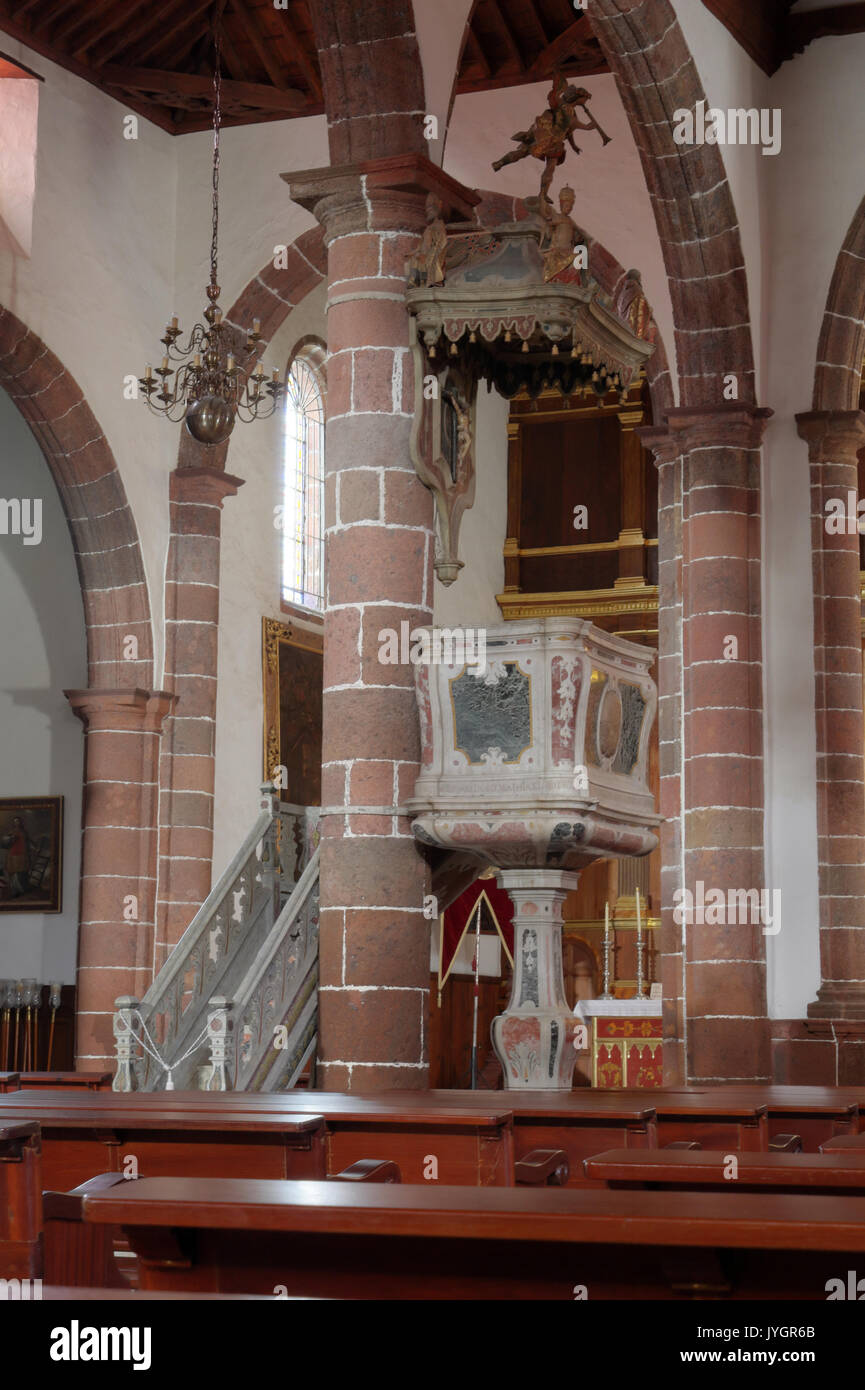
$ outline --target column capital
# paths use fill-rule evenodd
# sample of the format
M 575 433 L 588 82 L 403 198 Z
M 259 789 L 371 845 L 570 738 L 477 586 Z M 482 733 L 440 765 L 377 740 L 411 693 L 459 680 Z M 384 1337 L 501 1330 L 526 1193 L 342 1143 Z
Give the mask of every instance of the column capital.
M 635 428 L 634 433 L 638 436 L 645 447 L 653 453 L 657 466 L 674 462 L 682 453 L 682 441 L 664 425 L 658 426 L 644 426 Z
M 245 480 L 225 472 L 221 469 L 199 465 L 180 465 L 169 476 L 169 495 L 172 502 L 218 505 L 220 509 L 225 498 L 236 494 Z
M 808 443 L 810 462 L 856 463 L 856 454 L 865 446 L 865 412 L 857 409 L 848 411 L 814 411 L 799 413 L 795 417 L 800 437 Z
M 727 402 L 714 406 L 686 406 L 674 407 L 665 413 L 667 428 L 680 439 L 680 452 L 686 452 L 699 447 L 722 447 L 752 449 L 760 447 L 768 420 L 774 413 L 771 408 L 754 406 L 737 402 Z
M 151 692 L 140 688 L 65 690 L 64 693 L 75 715 L 80 718 L 87 731 L 110 729 L 161 733 L 163 720 L 171 711 L 177 697 L 170 692 L 160 691 Z
M 420 233 L 426 223 L 425 202 L 431 192 L 442 200 L 444 220 L 471 219 L 474 207 L 481 201 L 480 196 L 445 173 L 424 154 L 410 153 L 351 164 L 288 172 L 280 176 L 289 184 L 291 199 L 312 213 L 324 228 L 327 242 L 351 233 L 401 230 Z

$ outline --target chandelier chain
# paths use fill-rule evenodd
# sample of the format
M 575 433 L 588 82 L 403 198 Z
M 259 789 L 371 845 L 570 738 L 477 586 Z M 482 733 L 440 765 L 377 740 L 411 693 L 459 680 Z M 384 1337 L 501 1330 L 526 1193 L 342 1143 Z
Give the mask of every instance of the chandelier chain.
M 218 246 L 219 195 L 220 141 L 221 113 L 221 53 L 220 30 L 221 5 L 218 1 L 215 7 L 213 30 L 214 66 L 213 139 L 212 200 L 212 235 L 210 265 L 211 285 L 215 287 L 218 283 L 217 262 Z

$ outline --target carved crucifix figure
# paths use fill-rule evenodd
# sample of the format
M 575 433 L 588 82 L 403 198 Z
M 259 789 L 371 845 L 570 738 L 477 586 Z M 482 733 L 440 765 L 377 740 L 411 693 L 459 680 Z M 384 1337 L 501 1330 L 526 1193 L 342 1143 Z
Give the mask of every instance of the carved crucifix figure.
M 546 201 L 555 171 L 565 158 L 567 143 L 577 155 L 581 152 L 573 137 L 574 130 L 597 130 L 605 145 L 610 139 L 586 109 L 590 94 L 587 90 L 568 83 L 559 72 L 548 96 L 548 110 L 538 116 L 527 131 L 517 132 L 512 138 L 519 147 L 493 163 L 492 167 L 495 171 L 530 156 L 543 160 L 545 165 L 541 180 L 540 197 L 542 203 Z M 588 120 L 585 124 L 579 118 L 576 107 L 581 107 Z

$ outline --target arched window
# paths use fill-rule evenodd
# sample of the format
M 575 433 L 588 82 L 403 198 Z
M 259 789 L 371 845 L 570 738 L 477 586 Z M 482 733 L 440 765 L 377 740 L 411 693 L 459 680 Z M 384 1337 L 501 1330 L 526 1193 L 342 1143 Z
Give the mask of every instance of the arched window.
M 324 402 L 316 374 L 304 356 L 296 356 L 291 364 L 287 377 L 284 425 L 284 492 L 282 572 L 282 597 L 284 601 L 317 611 L 324 608 Z

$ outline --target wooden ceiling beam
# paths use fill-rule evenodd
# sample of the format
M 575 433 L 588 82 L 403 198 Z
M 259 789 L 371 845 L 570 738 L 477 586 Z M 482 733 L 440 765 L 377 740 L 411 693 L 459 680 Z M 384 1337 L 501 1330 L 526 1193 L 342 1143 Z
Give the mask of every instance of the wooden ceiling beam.
M 170 43 L 176 43 L 180 34 L 185 33 L 194 25 L 200 30 L 202 15 L 209 7 L 211 0 L 200 0 L 190 9 L 186 9 L 175 23 L 168 26 L 163 26 L 154 39 L 130 56 L 137 66 L 143 64 L 145 59 L 158 52 Z M 179 55 L 175 54 L 172 60 L 179 60 Z M 186 48 L 191 47 L 195 40 L 194 38 Z
M 115 19 L 117 18 L 117 8 L 114 0 L 96 0 L 96 4 L 91 0 L 91 4 L 82 13 L 80 4 L 76 7 L 79 13 L 73 13 L 67 21 L 51 31 L 50 38 L 52 43 L 71 52 L 75 52 L 75 46 L 67 43 L 68 39 L 78 30 L 87 25 L 90 20 L 100 21 L 113 10 Z M 124 9 L 120 6 L 120 18 L 123 19 Z
M 131 91 L 145 92 L 151 95 L 165 93 L 169 98 L 175 94 L 192 97 L 210 98 L 213 88 L 212 76 L 146 69 L 129 69 L 119 66 L 110 66 L 103 69 L 101 75 L 103 81 L 110 86 Z M 267 110 L 297 111 L 306 108 L 306 95 L 298 89 L 275 89 L 268 85 L 237 81 L 223 78 L 221 88 L 226 99 Z
M 523 60 L 522 51 L 504 14 L 497 0 L 488 0 L 487 8 L 494 20 L 497 29 L 504 39 L 507 47 L 520 72 L 525 70 L 526 65 Z
M 287 11 L 276 11 L 277 14 L 281 14 L 286 22 L 282 35 L 297 63 L 302 69 L 307 82 L 315 96 L 319 99 L 323 99 L 323 89 L 320 74 L 315 65 L 310 60 L 299 40 L 288 22 Z
M 68 46 L 75 57 L 80 58 L 86 54 L 95 46 L 118 29 L 126 25 L 127 17 L 122 7 L 113 6 L 114 12 L 108 11 L 103 19 L 84 35 Z
M 283 88 L 285 84 L 285 77 L 274 60 L 272 55 L 257 26 L 255 19 L 247 7 L 244 0 L 230 0 L 231 11 L 239 18 L 250 41 L 267 73 L 275 87 L 279 89 Z
M 148 10 L 139 18 L 137 23 L 128 23 L 120 38 L 92 57 L 98 67 L 109 62 L 119 53 L 128 52 L 130 61 L 139 61 L 134 52 L 134 45 L 152 31 L 159 31 L 163 21 L 172 11 L 176 10 L 176 0 L 165 0 L 162 4 Z
M 842 36 L 865 31 L 865 2 L 846 5 L 830 5 L 823 9 L 813 10 L 790 14 L 787 20 L 786 29 L 780 48 L 779 57 L 782 61 L 804 51 L 809 44 L 818 38 L 830 36 Z
M 591 39 L 592 35 L 587 17 L 583 15 L 543 49 L 534 60 L 529 70 L 539 75 L 545 75 L 567 59 L 574 47 Z
M 232 38 L 223 24 L 221 39 L 222 48 L 225 58 L 226 66 L 231 77 L 239 81 L 251 81 L 248 67 L 239 54 Z
M 551 40 L 538 5 L 537 0 L 528 0 L 527 7 L 527 11 L 531 18 L 533 26 L 540 39 L 542 49 L 547 47 Z
M 51 7 L 49 13 L 38 16 L 32 26 L 33 35 L 41 35 L 43 31 L 77 5 L 81 0 L 57 0 L 56 4 Z M 55 32 L 51 31 L 50 42 L 55 43 Z
M 470 44 L 486 78 L 490 78 L 492 74 L 491 67 L 479 37 L 470 24 L 468 32 L 467 46 Z

